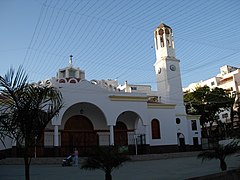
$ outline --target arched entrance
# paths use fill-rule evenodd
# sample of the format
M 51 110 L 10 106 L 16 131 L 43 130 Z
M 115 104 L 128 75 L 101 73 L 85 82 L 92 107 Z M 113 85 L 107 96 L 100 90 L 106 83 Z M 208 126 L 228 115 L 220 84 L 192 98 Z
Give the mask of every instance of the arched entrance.
M 119 151 L 121 152 L 133 154 L 141 154 L 145 152 L 146 152 L 146 140 L 145 136 L 146 130 L 145 126 L 143 124 L 142 118 L 136 112 L 132 111 L 122 111 L 117 118 L 115 127 L 114 128 L 114 144 L 120 148 Z
M 73 149 L 76 148 L 80 149 L 80 153 L 85 151 L 89 148 L 98 145 L 98 139 L 96 131 L 94 131 L 94 128 L 92 123 L 86 116 L 82 115 L 76 115 L 71 117 L 67 120 L 67 121 L 64 126 L 64 130 L 61 133 L 61 146 L 66 150 L 65 153 L 68 154 L 72 153 Z
M 122 122 L 118 121 L 117 123 L 116 121 L 116 126 L 114 128 L 114 141 L 116 146 L 123 146 L 128 145 L 128 133 L 127 135 L 128 130 L 126 125 Z
M 178 141 L 179 151 L 186 151 L 185 138 L 183 134 L 181 133 L 177 133 Z

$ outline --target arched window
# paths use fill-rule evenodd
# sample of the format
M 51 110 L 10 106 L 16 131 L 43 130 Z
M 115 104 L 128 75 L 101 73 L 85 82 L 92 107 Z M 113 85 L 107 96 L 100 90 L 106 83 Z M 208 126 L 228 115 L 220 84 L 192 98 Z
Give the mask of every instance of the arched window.
M 163 35 L 164 34 L 164 30 L 162 29 L 159 30 L 159 35 Z
M 154 118 L 151 122 L 152 134 L 152 139 L 160 139 L 161 138 L 160 131 L 160 124 L 159 120 L 155 119 Z
M 168 36 L 169 32 L 169 29 L 165 29 L 165 32 Z
M 76 83 L 78 81 L 75 79 L 71 79 L 70 78 L 69 83 Z
M 60 78 L 59 83 L 65 83 L 67 81 L 65 79 L 61 79 Z

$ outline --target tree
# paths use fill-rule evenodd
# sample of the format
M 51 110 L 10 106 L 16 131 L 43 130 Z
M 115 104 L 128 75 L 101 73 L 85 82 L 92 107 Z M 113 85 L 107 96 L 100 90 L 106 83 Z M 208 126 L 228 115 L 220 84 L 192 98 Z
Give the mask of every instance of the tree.
M 10 69 L 5 76 L 0 76 L 0 91 L 2 98 L 1 97 L 0 115 L 1 119 L 0 125 L 0 129 L 2 136 L 7 135 L 15 140 L 17 145 L 23 149 L 24 162 L 25 166 L 25 179 L 28 180 L 30 179 L 30 168 L 32 148 L 39 142 L 44 132 L 46 126 L 55 115 L 57 115 L 62 106 L 62 98 L 61 94 L 58 90 L 53 87 L 35 84 L 30 84 L 26 82 L 28 77 L 22 67 L 20 67 L 15 74 L 14 68 L 10 68 Z
M 240 102 L 239 93 L 233 92 L 231 98 L 232 96 L 232 103 L 230 107 L 231 115 L 230 113 L 231 117 L 230 115 L 231 123 L 231 129 L 230 136 L 235 138 L 239 138 L 240 136 L 240 124 L 239 126 L 240 120 Z M 238 118 L 238 121 L 236 121 L 236 118 Z
M 239 150 L 238 143 L 239 142 L 233 141 L 226 145 L 220 144 L 218 144 L 214 149 L 214 151 L 208 151 L 202 152 L 196 157 L 202 159 L 202 162 L 206 160 L 218 159 L 220 162 L 220 167 L 222 171 L 228 170 L 227 169 L 227 165 L 225 161 L 225 159 L 226 157 L 234 154 Z
M 211 89 L 207 86 L 203 86 L 205 87 L 199 87 L 193 92 L 186 92 L 184 96 L 184 100 L 186 105 L 186 110 L 188 114 L 197 114 L 201 115 L 200 118 L 200 122 L 203 128 L 206 129 L 206 124 L 209 123 L 210 125 L 210 133 L 211 131 L 213 122 L 218 120 L 218 116 L 217 118 L 218 113 L 230 107 L 231 105 L 232 100 L 229 95 L 229 92 L 221 88 L 217 88 Z
M 129 160 L 130 160 L 130 158 L 124 155 L 119 153 L 117 150 L 112 147 L 108 147 L 110 148 L 98 148 L 91 154 L 85 159 L 80 169 L 93 170 L 99 169 L 105 172 L 105 180 L 112 180 L 112 176 L 111 174 L 113 170 L 118 168 L 123 165 L 123 163 Z

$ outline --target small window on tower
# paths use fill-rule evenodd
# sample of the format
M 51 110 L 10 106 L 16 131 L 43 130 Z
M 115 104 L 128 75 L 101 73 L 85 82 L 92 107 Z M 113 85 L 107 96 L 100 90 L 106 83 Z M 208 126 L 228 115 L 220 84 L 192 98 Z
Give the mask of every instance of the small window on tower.
M 159 35 L 163 35 L 164 33 L 163 29 L 160 29 L 159 31 Z
M 169 33 L 169 29 L 166 29 L 165 32 L 168 36 Z

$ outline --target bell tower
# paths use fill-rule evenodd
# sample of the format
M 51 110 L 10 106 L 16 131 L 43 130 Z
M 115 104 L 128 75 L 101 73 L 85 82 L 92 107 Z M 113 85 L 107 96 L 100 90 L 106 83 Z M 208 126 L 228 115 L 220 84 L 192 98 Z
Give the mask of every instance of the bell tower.
M 157 88 L 159 97 L 161 102 L 164 103 L 171 104 L 175 104 L 179 107 L 183 107 L 181 111 L 184 109 L 182 86 L 181 79 L 179 61 L 176 57 L 175 52 L 173 35 L 172 28 L 168 26 L 165 24 L 161 23 L 156 29 L 154 32 L 155 49 L 156 55 L 156 61 L 154 65 L 157 79 Z
M 170 27 L 165 24 L 161 23 L 154 32 L 155 46 L 157 59 L 159 59 L 162 57 L 170 57 L 175 58 L 175 54 L 174 43 L 173 35 L 171 27 Z

